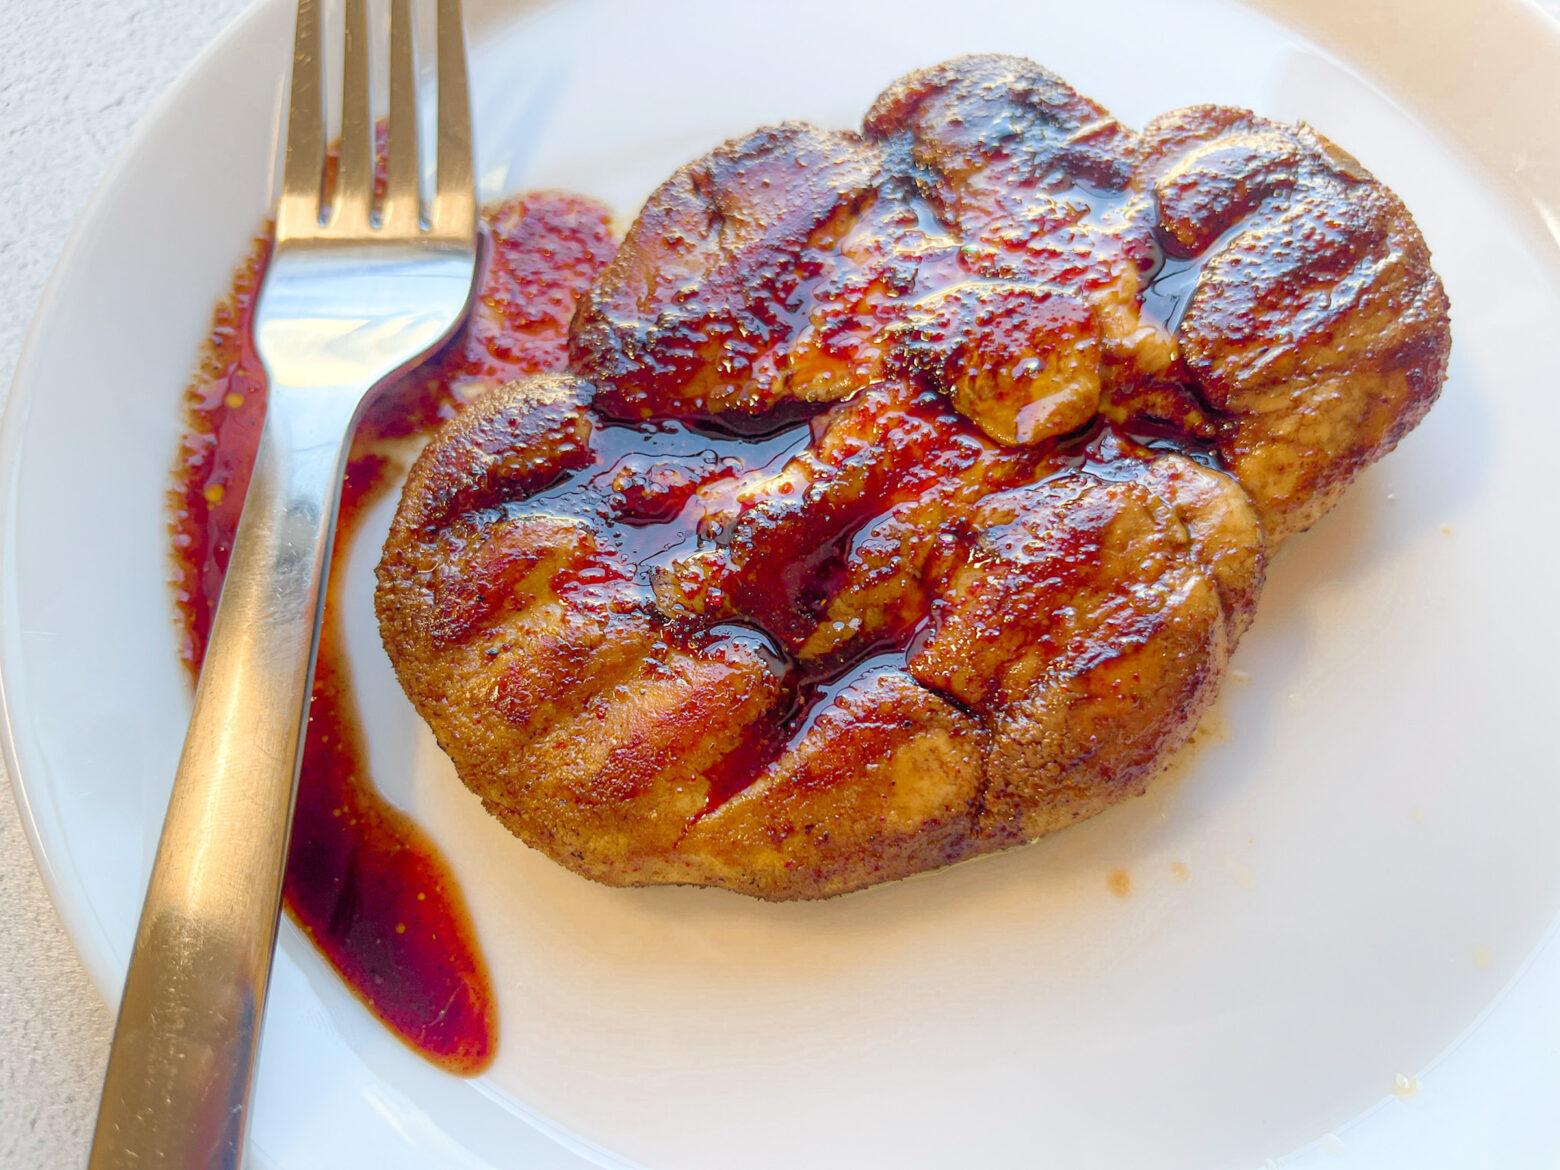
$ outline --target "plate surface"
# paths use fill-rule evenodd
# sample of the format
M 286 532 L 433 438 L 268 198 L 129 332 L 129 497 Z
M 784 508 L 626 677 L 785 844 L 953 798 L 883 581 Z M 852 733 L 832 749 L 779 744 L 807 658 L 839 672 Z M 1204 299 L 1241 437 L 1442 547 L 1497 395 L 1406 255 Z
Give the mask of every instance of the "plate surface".
M 465 791 L 396 686 L 371 617 L 372 570 L 391 505 L 374 512 L 347 563 L 348 638 L 378 783 L 434 834 L 462 881 L 497 982 L 503 1036 L 495 1066 L 473 1082 L 439 1074 L 380 1030 L 290 925 L 284 929 L 267 1021 L 252 1140 L 264 1165 L 790 1167 L 1007 1165 L 1196 1167 L 1541 1164 L 1560 1160 L 1560 1136 L 1545 1122 L 1560 1081 L 1560 948 L 1546 943 L 1560 903 L 1560 787 L 1553 752 L 1557 509 L 1549 466 L 1560 414 L 1546 342 L 1560 316 L 1560 164 L 1551 140 L 1560 40 L 1537 13 L 1514 2 L 1467 7 L 1335 0 L 1305 8 L 1308 33 L 1219 0 L 1117 0 L 1107 20 L 1093 6 L 964 0 L 951 26 L 946 4 L 795 0 L 786 6 L 588 0 L 538 7 L 477 6 L 470 23 L 483 195 L 559 185 L 602 197 L 627 217 L 661 177 L 722 138 L 787 116 L 853 126 L 879 88 L 908 69 L 970 50 L 1032 55 L 1135 127 L 1172 106 L 1217 100 L 1316 125 L 1402 194 L 1426 234 L 1453 301 L 1454 356 L 1443 400 L 1398 451 L 1363 476 L 1336 511 L 1280 555 L 1224 696 L 1191 752 L 1146 796 L 1034 847 L 822 904 L 770 906 L 709 889 L 608 890 L 570 875 L 512 840 Z M 52 895 L 99 988 L 117 997 L 188 709 L 167 594 L 165 491 L 179 430 L 178 399 L 215 300 L 266 209 L 291 31 L 289 3 L 259 4 L 213 46 L 135 137 L 77 230 L 36 319 L 5 420 L 0 645 L 12 776 Z

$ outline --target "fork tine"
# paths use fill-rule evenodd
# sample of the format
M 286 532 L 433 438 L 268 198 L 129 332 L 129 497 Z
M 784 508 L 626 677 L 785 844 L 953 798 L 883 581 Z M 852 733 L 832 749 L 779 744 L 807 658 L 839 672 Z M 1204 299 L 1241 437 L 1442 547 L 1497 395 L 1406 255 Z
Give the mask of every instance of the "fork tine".
M 417 88 L 410 0 L 392 0 L 390 39 L 390 99 L 387 135 L 387 180 L 382 210 L 382 226 L 390 234 L 409 233 L 417 230 L 420 214 Z
M 431 219 L 434 234 L 468 241 L 474 237 L 476 212 L 469 90 L 460 0 L 439 0 L 437 17 L 438 123 L 436 183 Z
M 331 227 L 344 234 L 358 235 L 369 231 L 373 196 L 374 144 L 374 123 L 371 106 L 366 0 L 346 0 L 342 120 L 339 170 L 336 185 L 336 213 Z
M 312 235 L 317 231 L 324 166 L 324 117 L 322 96 L 320 17 L 318 0 L 299 0 L 296 23 L 282 192 L 278 201 L 275 234 L 278 241 L 301 235 Z

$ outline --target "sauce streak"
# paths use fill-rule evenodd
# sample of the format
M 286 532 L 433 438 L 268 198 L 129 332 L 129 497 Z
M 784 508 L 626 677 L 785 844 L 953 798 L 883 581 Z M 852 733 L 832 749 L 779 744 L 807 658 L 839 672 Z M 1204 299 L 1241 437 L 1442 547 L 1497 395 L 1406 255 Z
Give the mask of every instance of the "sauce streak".
M 310 719 L 284 886 L 284 908 L 368 1008 L 408 1045 L 450 1072 L 473 1076 L 490 1064 L 496 1048 L 497 1020 L 493 987 L 462 895 L 442 854 L 426 834 L 379 794 L 372 782 L 340 627 L 339 575 L 329 582 Z M 378 396 L 353 439 L 332 563 L 341 566 L 362 515 L 395 480 L 407 437 L 428 431 L 486 388 L 519 376 L 564 369 L 568 324 L 578 295 L 615 251 L 604 208 L 580 196 L 548 192 L 514 199 L 486 211 L 487 243 L 476 311 L 466 327 L 433 359 Z M 250 338 L 250 324 L 268 252 L 268 235 L 258 238 L 219 305 L 184 402 L 186 429 L 170 493 L 174 592 L 182 637 L 180 652 L 194 679 L 204 653 L 265 413 L 265 378 Z

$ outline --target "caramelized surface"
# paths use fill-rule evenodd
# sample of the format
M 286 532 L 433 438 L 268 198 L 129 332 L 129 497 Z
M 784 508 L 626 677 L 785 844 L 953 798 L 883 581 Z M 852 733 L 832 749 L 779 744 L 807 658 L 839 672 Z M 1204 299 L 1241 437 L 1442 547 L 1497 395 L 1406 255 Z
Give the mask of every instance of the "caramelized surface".
M 579 305 L 569 335 L 569 375 L 515 382 L 487 394 L 434 438 L 412 470 L 379 571 L 380 628 L 405 688 L 468 784 L 515 834 L 577 871 L 614 884 L 694 881 L 774 898 L 823 897 L 1034 838 L 1137 792 L 1194 727 L 1252 613 L 1270 550 L 1325 511 L 1355 473 L 1406 434 L 1440 390 L 1449 342 L 1446 301 L 1413 222 L 1393 195 L 1315 132 L 1212 106 L 1174 112 L 1137 135 L 1031 61 L 965 57 L 896 81 L 873 105 L 859 134 L 790 123 L 729 142 L 678 171 L 649 201 Z
M 610 883 L 704 882 L 775 898 L 832 894 L 1031 837 L 1139 788 L 1154 764 L 1190 730 L 1254 601 L 1263 563 L 1259 528 L 1247 500 L 1225 475 L 1103 430 L 1062 448 L 1001 447 L 929 392 L 899 383 L 878 383 L 815 419 L 758 443 L 667 422 L 651 427 L 614 423 L 595 410 L 591 383 L 564 377 L 517 382 L 482 399 L 446 428 L 415 465 L 380 568 L 378 608 L 386 645 L 406 687 L 466 782 L 514 833 L 570 867 Z M 1023 796 L 1040 776 L 1069 792 Z
M 1171 356 L 1168 336 L 1138 313 L 1137 296 L 1156 257 L 1149 226 L 1134 214 L 1127 187 L 1134 136 L 1047 71 L 1015 58 L 973 57 L 912 76 L 887 90 L 868 115 L 862 134 L 825 132 L 794 122 L 729 143 L 684 168 L 650 197 L 615 259 L 583 300 L 571 336 L 570 368 L 603 386 L 602 408 L 620 417 L 688 417 L 730 411 L 761 415 L 788 401 L 835 401 L 888 374 L 905 372 L 947 392 L 959 387 L 955 404 L 998 441 L 1036 442 L 1075 430 L 1092 419 L 1100 378 L 1162 369 Z
M 1198 107 L 1161 116 L 1145 132 L 1139 183 L 1155 195 L 1158 235 L 1171 255 L 1201 256 L 1203 262 L 1176 335 L 1193 386 L 1221 420 L 1217 447 L 1225 464 L 1254 500 L 1271 542 L 1306 528 L 1332 506 L 1356 473 L 1391 449 L 1428 411 L 1444 382 L 1450 345 L 1447 298 L 1430 265 L 1429 251 L 1402 202 L 1351 158 L 1307 127 L 1287 127 L 1234 108 Z

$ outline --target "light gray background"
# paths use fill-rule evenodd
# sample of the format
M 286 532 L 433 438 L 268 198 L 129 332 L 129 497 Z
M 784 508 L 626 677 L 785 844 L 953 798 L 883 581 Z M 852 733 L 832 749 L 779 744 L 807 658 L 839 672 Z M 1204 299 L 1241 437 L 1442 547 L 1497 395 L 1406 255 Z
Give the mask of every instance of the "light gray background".
M 207 42 L 245 6 L 243 0 L 0 0 L 0 388 L 9 388 L 19 349 L 40 294 L 73 223 L 107 167 L 149 107 Z M 0 1168 L 82 1165 L 85 1160 L 112 1020 L 86 976 L 50 904 L 21 826 L 9 784 L 0 784 Z M 1538 1 L 1560 18 L 1560 0 Z

